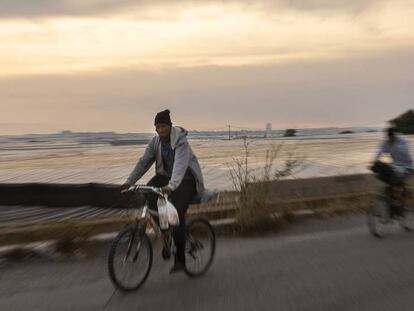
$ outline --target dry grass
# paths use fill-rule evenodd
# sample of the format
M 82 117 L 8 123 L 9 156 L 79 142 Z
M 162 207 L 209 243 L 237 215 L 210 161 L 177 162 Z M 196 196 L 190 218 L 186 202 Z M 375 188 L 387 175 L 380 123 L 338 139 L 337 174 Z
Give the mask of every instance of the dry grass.
M 244 156 L 240 158 L 233 158 L 233 164 L 230 168 L 230 175 L 234 188 L 238 194 L 236 201 L 236 210 L 237 228 L 240 233 L 263 233 L 280 227 L 280 225 L 290 219 L 289 214 L 286 209 L 282 208 L 277 204 L 270 203 L 271 182 L 286 177 L 290 176 L 302 166 L 303 159 L 294 154 L 289 154 L 281 169 L 274 164 L 279 156 L 283 146 L 282 144 L 275 145 L 273 149 L 266 151 L 265 162 L 261 172 L 251 169 L 249 165 L 250 150 L 248 141 L 244 138 Z M 272 214 L 280 216 L 271 217 Z
M 358 214 L 365 213 L 372 204 L 373 195 L 369 193 L 365 195 L 361 195 L 353 197 L 324 200 L 319 202 L 314 202 L 317 204 L 317 208 L 314 209 L 315 214 L 322 217 L 328 217 L 341 215 L 346 214 Z

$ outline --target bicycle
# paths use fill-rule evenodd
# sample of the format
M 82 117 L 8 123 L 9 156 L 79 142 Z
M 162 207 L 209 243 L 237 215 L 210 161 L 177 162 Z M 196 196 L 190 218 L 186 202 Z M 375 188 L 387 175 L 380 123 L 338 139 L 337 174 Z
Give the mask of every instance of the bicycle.
M 388 228 L 397 221 L 404 230 L 409 231 L 414 231 L 414 207 L 412 203 L 408 204 L 406 202 L 413 199 L 411 192 L 407 188 L 404 182 L 397 188 L 396 186 L 390 185 L 386 187 L 382 194 L 378 195 L 373 202 L 367 213 L 367 224 L 371 234 L 378 238 L 384 238 L 388 233 Z
M 114 240 L 110 249 L 108 259 L 108 270 L 110 278 L 115 287 L 125 292 L 136 290 L 140 288 L 145 282 L 151 270 L 153 258 L 153 249 L 152 244 L 147 232 L 148 226 L 153 229 L 156 238 L 162 239 L 163 245 L 162 256 L 164 260 L 168 260 L 174 257 L 176 250 L 172 236 L 172 229 L 171 225 L 167 230 L 162 231 L 154 217 L 158 217 L 158 212 L 150 209 L 146 203 L 142 210 L 141 216 L 135 218 L 135 224 L 128 226 L 117 235 Z M 187 225 L 185 253 L 186 257 L 186 263 L 184 271 L 189 277 L 197 277 L 201 276 L 207 272 L 211 265 L 215 254 L 215 234 L 211 225 L 207 219 L 203 218 L 194 218 Z M 167 199 L 160 188 L 148 186 L 142 186 L 136 185 L 122 192 L 135 191 L 145 194 L 148 193 L 154 193 L 163 199 Z M 138 268 L 137 271 L 130 272 L 128 268 Z M 203 256 L 203 251 L 206 251 L 208 257 Z

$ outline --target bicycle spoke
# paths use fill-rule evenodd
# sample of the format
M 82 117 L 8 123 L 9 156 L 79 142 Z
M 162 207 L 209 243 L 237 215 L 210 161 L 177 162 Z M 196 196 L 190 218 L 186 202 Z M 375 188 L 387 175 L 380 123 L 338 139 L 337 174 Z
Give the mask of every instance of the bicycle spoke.
M 128 258 L 132 249 L 133 245 L 134 238 L 133 240 L 132 236 L 129 240 L 128 245 L 127 251 L 124 258 L 124 262 L 125 264 L 128 260 Z
M 137 245 L 133 259 L 133 261 L 134 263 L 137 259 L 140 252 L 141 247 L 142 243 L 141 239 L 137 244 Z

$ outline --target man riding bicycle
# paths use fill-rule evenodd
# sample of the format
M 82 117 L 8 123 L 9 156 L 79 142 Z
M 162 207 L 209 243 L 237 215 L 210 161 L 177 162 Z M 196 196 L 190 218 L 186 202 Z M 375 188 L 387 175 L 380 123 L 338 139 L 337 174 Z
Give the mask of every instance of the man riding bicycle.
M 162 187 L 163 193 L 168 194 L 170 200 L 177 210 L 179 216 L 180 224 L 173 228 L 174 241 L 177 249 L 174 265 L 171 270 L 171 273 L 184 270 L 185 264 L 185 246 L 186 236 L 185 213 L 191 202 L 197 197 L 201 197 L 204 189 L 203 177 L 199 163 L 188 142 L 186 129 L 176 126 L 172 126 L 169 109 L 160 112 L 156 115 L 154 123 L 157 134 L 149 143 L 143 155 L 139 160 L 126 182 L 121 187 L 121 189 L 126 189 L 133 185 L 147 172 L 155 161 L 156 174 L 148 183 L 149 186 Z M 157 195 L 148 195 L 147 198 L 148 207 L 157 211 Z
M 390 185 L 391 195 L 400 199 L 402 198 L 404 189 L 404 180 L 411 174 L 413 167 L 413 163 L 408 142 L 400 136 L 397 136 L 394 128 L 389 128 L 387 131 L 387 138 L 382 144 L 374 160 L 374 164 L 371 168 L 377 175 L 380 179 Z M 389 164 L 379 161 L 379 160 L 383 154 L 389 154 L 393 162 Z M 394 214 L 399 212 L 397 210 L 393 210 Z

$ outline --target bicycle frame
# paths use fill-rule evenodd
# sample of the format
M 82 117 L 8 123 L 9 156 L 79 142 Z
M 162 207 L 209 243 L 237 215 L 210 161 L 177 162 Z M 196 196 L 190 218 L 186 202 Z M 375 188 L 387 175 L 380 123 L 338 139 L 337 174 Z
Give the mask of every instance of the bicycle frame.
M 112 244 L 109 252 L 108 261 L 108 271 L 111 280 L 116 287 L 124 291 L 130 291 L 135 290 L 142 286 L 147 278 L 151 269 L 153 261 L 153 242 L 146 231 L 148 224 L 154 230 L 155 238 L 160 238 L 163 244 L 162 253 L 162 259 L 167 260 L 172 258 L 176 258 L 176 246 L 172 235 L 173 231 L 171 226 L 165 231 L 160 228 L 155 218 L 159 213 L 149 208 L 148 204 L 143 204 L 142 209 L 136 210 L 135 216 L 136 224 L 125 228 L 117 235 Z M 205 218 L 197 218 L 190 221 L 188 228 L 201 228 L 206 231 L 207 242 L 204 242 L 204 235 L 198 236 L 197 230 L 193 230 L 191 234 L 187 234 L 187 238 L 185 248 L 185 255 L 189 256 L 190 264 L 185 266 L 184 271 L 189 277 L 197 277 L 203 275 L 209 268 L 212 262 L 215 251 L 215 235 L 210 223 Z M 134 186 L 121 192 L 133 191 L 152 192 L 167 199 L 160 189 L 146 186 Z M 130 273 L 127 269 L 132 269 L 139 259 L 143 274 L 137 274 L 138 279 L 131 282 L 129 277 Z M 207 249 L 208 258 L 202 250 Z M 124 245 L 127 247 L 125 251 Z M 200 266 L 202 262 L 204 266 Z
M 154 216 L 158 216 L 158 212 L 150 209 L 147 204 L 145 204 L 141 213 L 141 218 L 136 217 L 136 219 L 138 230 L 143 230 L 139 232 L 146 231 L 146 229 L 148 223 L 153 230 L 157 238 L 162 238 L 165 234 L 158 225 L 156 221 L 154 220 Z M 167 195 L 163 194 L 160 188 L 153 187 L 151 186 L 147 186 L 135 185 L 124 191 L 123 192 L 135 191 L 146 192 L 154 193 L 166 200 L 168 199 Z M 172 231 L 170 227 L 167 231 L 168 232 Z
M 146 229 L 146 225 L 149 224 L 150 226 L 154 231 L 158 239 L 162 236 L 162 232 L 160 228 L 157 224 L 153 217 L 154 216 L 158 216 L 157 212 L 150 209 L 145 204 L 141 213 L 141 217 L 139 219 L 137 216 L 136 220 L 139 225 L 140 221 L 144 226 L 145 227 L 141 229 Z

